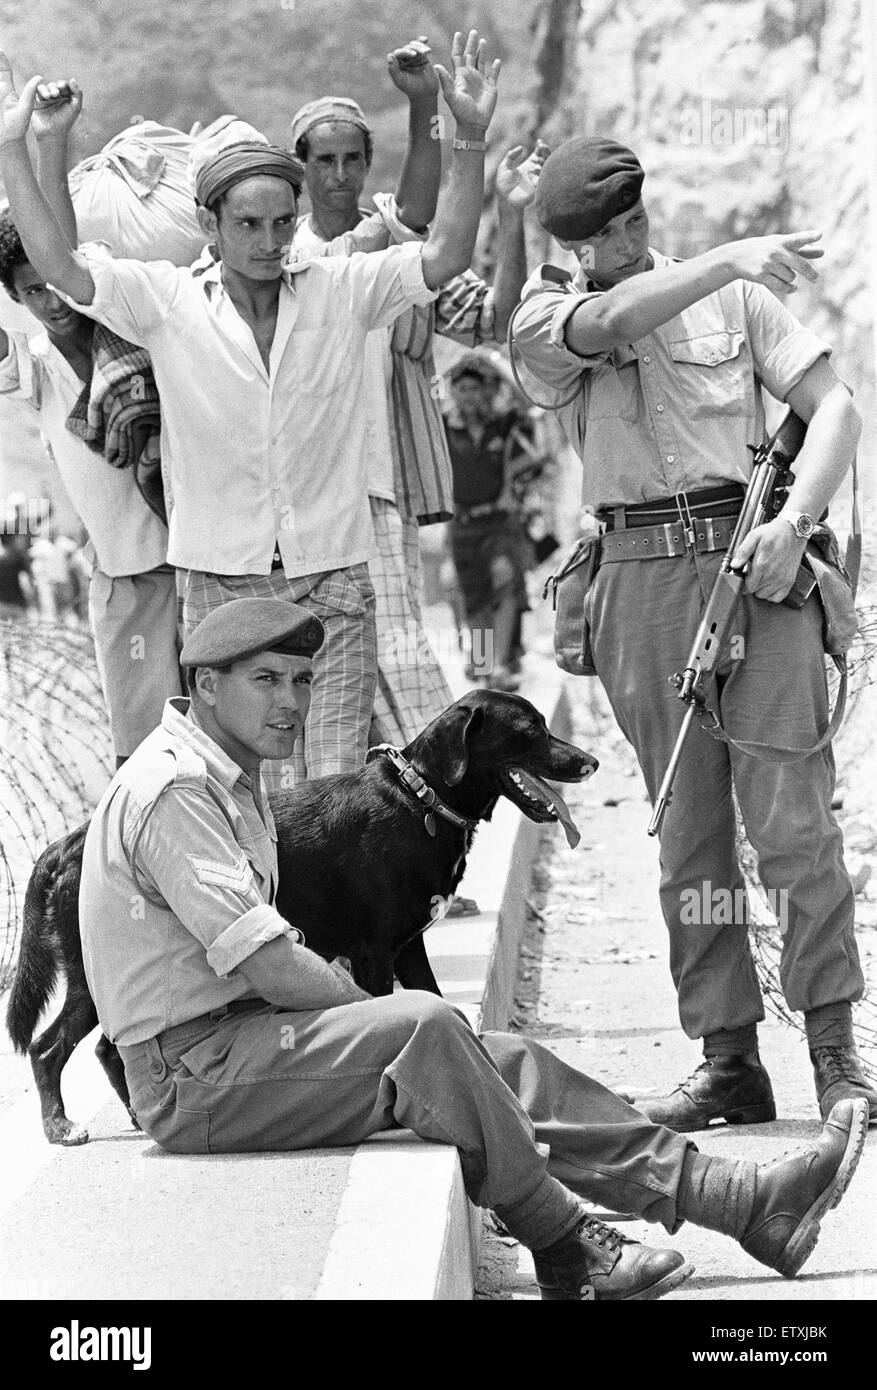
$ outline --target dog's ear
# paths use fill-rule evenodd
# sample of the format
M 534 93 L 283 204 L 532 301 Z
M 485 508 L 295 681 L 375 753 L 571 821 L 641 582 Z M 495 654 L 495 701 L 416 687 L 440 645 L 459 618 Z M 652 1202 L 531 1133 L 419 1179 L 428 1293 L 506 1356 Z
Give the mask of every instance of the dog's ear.
M 462 705 L 453 710 L 453 720 L 449 722 L 445 734 L 445 743 L 440 755 L 440 765 L 442 778 L 448 786 L 456 786 L 462 779 L 467 771 L 469 760 L 469 748 L 471 739 L 481 726 L 484 717 L 482 709 Z

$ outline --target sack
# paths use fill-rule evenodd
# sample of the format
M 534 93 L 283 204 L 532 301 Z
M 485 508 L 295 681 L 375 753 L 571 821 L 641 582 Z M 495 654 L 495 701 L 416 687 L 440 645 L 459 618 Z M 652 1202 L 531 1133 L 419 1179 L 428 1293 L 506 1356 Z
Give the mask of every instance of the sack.
M 826 654 L 836 657 L 843 657 L 852 644 L 858 628 L 858 617 L 855 606 L 853 584 L 840 553 L 837 537 L 830 527 L 820 523 L 806 547 L 804 562 L 815 578 L 823 611 L 823 647 Z
M 599 537 L 586 537 L 578 541 L 546 583 L 543 593 L 544 598 L 552 590 L 552 605 L 555 611 L 554 647 L 556 664 L 564 671 L 579 676 L 592 676 L 597 674 L 593 659 L 586 608 L 588 594 L 599 563 L 600 547 Z
M 197 259 L 209 238 L 198 226 L 188 166 L 196 140 L 180 131 L 147 120 L 120 132 L 97 154 L 78 164 L 70 173 L 69 182 L 80 242 L 101 241 L 108 245 L 113 256 L 149 261 L 166 260 L 184 268 Z

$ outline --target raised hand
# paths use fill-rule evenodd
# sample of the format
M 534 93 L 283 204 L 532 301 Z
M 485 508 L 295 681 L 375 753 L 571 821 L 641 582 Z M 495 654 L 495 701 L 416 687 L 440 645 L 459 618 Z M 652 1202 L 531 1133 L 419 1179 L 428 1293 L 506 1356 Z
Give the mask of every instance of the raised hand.
M 431 51 L 426 35 L 418 38 L 388 54 L 388 69 L 392 81 L 412 102 L 432 99 L 437 96 L 439 88 L 438 78 L 429 57 Z
M 35 136 L 38 141 L 66 139 L 82 109 L 83 94 L 74 79 L 42 83 L 38 86 L 31 124 Z
M 512 208 L 522 209 L 529 205 L 535 198 L 539 176 L 551 149 L 542 140 L 538 140 L 535 149 L 527 157 L 523 146 L 515 146 L 506 153 L 497 169 L 496 176 L 496 194 Z
M 16 93 L 10 60 L 4 52 L 0 52 L 0 146 L 11 144 L 24 139 L 30 125 L 38 86 L 42 80 L 41 76 L 32 77 L 26 85 L 20 95 Z
M 795 292 L 797 275 L 814 282 L 819 275 L 809 262 L 824 256 L 824 250 L 810 244 L 821 239 L 821 231 L 811 230 L 805 232 L 781 234 L 746 239 L 728 244 L 720 249 L 739 278 L 762 284 L 780 297 Z
M 486 42 L 479 39 L 477 31 L 473 29 L 469 34 L 464 48 L 462 35 L 459 31 L 455 33 L 452 48 L 453 77 L 443 66 L 436 64 L 435 68 L 444 97 L 458 125 L 484 132 L 489 126 L 497 100 L 497 85 L 502 63 L 497 59 L 488 64 L 486 56 Z

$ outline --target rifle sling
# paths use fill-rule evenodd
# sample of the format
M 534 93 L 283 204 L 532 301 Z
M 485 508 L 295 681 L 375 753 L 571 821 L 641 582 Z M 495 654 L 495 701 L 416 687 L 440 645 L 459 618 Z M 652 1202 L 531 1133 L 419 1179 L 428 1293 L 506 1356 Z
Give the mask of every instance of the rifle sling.
M 805 750 L 787 749 L 776 749 L 769 746 L 737 741 L 726 733 L 717 714 L 711 709 L 704 710 L 703 716 L 698 715 L 701 728 L 712 737 L 757 760 L 774 763 L 793 763 L 802 761 L 825 748 L 837 734 L 845 715 L 848 685 L 848 668 L 845 656 L 833 655 L 832 659 L 840 674 L 837 696 L 829 724 L 825 732 L 815 744 Z M 705 722 L 707 716 L 713 723 Z

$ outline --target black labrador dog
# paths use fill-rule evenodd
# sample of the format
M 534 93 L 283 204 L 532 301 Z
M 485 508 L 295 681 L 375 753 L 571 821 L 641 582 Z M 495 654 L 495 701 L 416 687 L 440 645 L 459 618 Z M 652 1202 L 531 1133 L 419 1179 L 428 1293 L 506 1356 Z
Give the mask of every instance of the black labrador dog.
M 542 715 L 523 697 L 483 689 L 474 691 L 444 711 L 404 750 L 378 748 L 362 770 L 315 779 L 271 799 L 278 835 L 279 886 L 275 905 L 283 916 L 304 932 L 307 946 L 326 958 L 347 957 L 357 983 L 376 996 L 392 993 L 394 975 L 402 986 L 440 993 L 423 945 L 423 932 L 439 916 L 461 880 L 477 823 L 490 818 L 499 796 L 507 796 L 532 822 L 562 821 L 571 845 L 579 841 L 565 802 L 546 781 L 581 782 L 599 766 L 594 756 L 552 736 Z M 84 973 L 79 933 L 78 898 L 86 824 L 49 847 L 35 864 L 25 896 L 21 948 L 7 1013 L 7 1028 L 17 1050 L 29 1053 L 41 1102 L 44 1131 L 50 1142 L 70 1145 L 85 1142 L 88 1133 L 66 1119 L 60 1089 L 60 1075 L 75 1046 L 98 1022 Z M 116 1048 L 103 1034 L 95 1049 L 113 1087 L 130 1111 L 123 1067 Z M 34 1042 L 30 1042 L 60 972 L 66 979 L 66 996 L 58 1017 Z

